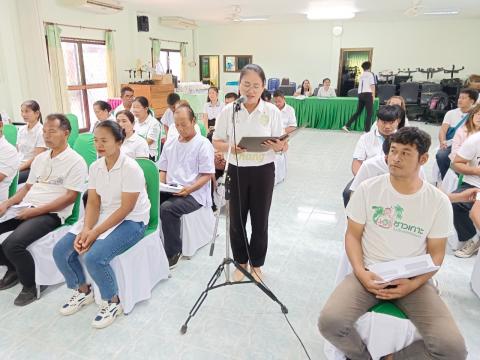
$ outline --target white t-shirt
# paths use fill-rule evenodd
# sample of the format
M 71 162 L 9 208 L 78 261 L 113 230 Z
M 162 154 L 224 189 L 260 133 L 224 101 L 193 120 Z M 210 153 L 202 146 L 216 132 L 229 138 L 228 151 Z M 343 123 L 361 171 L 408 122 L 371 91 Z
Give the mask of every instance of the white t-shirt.
M 371 86 L 376 84 L 375 77 L 373 73 L 369 71 L 364 71 L 360 77 L 359 80 L 358 93 L 372 93 L 372 91 Z
M 223 102 L 217 101 L 218 102 L 214 105 L 210 102 L 205 103 L 203 112 L 207 114 L 209 120 L 216 119 L 217 119 L 220 113 L 224 106 Z
M 134 132 L 130 137 L 125 139 L 121 147 L 122 153 L 129 157 L 134 158 L 149 158 L 149 149 L 148 144 L 145 139 L 141 137 Z
M 169 139 L 164 145 L 158 164 L 159 170 L 167 172 L 166 180 L 167 184 L 176 184 L 184 186 L 188 186 L 194 184 L 197 180 L 200 174 L 215 174 L 214 157 L 214 150 L 212 145 L 207 138 L 203 137 L 198 132 L 188 143 L 180 142 L 178 137 Z M 212 206 L 210 180 L 202 188 L 190 194 L 201 206 Z
M 335 90 L 335 89 L 330 86 L 326 91 L 323 86 L 319 88 L 317 94 L 318 97 L 335 97 L 337 96 Z
M 5 136 L 0 136 L 0 173 L 6 177 L 0 182 L 0 203 L 8 198 L 9 188 L 18 171 L 20 163 L 20 156 L 17 151 L 15 147 L 8 142 L 5 138 Z
M 474 167 L 480 167 L 480 133 L 475 133 L 467 138 L 466 140 L 460 148 L 457 153 L 457 155 L 464 159 L 469 161 L 469 166 Z M 463 182 L 467 183 L 473 186 L 480 188 L 480 176 L 472 175 L 463 175 Z
M 243 137 L 260 136 L 281 136 L 283 132 L 281 113 L 275 105 L 260 100 L 256 108 L 250 114 L 246 109 L 243 104 L 235 117 L 236 119 L 236 144 L 238 144 Z M 216 122 L 216 127 L 213 136 L 213 140 L 222 140 L 229 143 L 229 136 L 233 138 L 232 116 L 233 108 L 233 104 L 229 104 L 225 106 Z M 238 166 L 242 167 L 255 166 L 262 166 L 275 161 L 275 153 L 272 149 L 266 152 L 260 153 L 246 152 L 238 154 Z M 236 155 L 230 156 L 230 163 L 236 166 Z
M 162 124 L 168 127 L 170 127 L 173 123 L 174 125 L 174 115 L 173 111 L 169 108 L 167 108 L 167 109 L 164 113 L 160 121 Z
M 87 176 L 87 165 L 82 157 L 68 146 L 64 151 L 53 158 L 51 156 L 51 151 L 46 151 L 41 153 L 33 160 L 28 178 L 26 183 L 32 185 L 23 201 L 37 207 L 50 203 L 61 196 L 66 194 L 68 189 L 78 192 L 82 192 L 85 188 Z M 63 223 L 66 218 L 71 215 L 74 203 L 55 213 L 57 213 Z
M 140 136 L 145 139 L 149 139 L 153 140 L 153 143 L 149 145 L 149 152 L 151 157 L 157 157 L 158 142 L 160 134 L 160 124 L 153 116 L 149 115 L 148 116 L 145 121 L 141 123 L 137 119 L 135 120 L 134 129 L 136 133 Z
M 450 128 L 451 127 L 455 127 L 468 113 L 464 113 L 458 108 L 457 108 L 447 112 L 444 117 L 442 124 L 448 124 Z M 447 145 L 452 145 L 453 141 L 453 138 L 449 140 L 447 140 Z
M 382 146 L 384 141 L 384 137 L 379 133 L 378 128 L 374 128 L 367 133 L 363 134 L 358 141 L 353 154 L 353 159 L 364 161 L 375 156 L 379 154 L 383 154 Z
M 289 127 L 297 127 L 297 121 L 294 108 L 291 106 L 285 103 L 285 105 L 282 110 L 280 110 L 282 122 L 282 126 L 284 130 L 285 129 Z
M 28 129 L 28 125 L 25 125 L 19 128 L 17 139 L 17 149 L 21 156 L 21 162 L 25 162 L 30 160 L 34 158 L 35 154 L 35 148 L 47 148 L 44 141 L 43 134 L 43 125 L 38 121 L 32 129 Z
M 371 158 L 363 162 L 352 183 L 350 187 L 350 191 L 356 191 L 360 184 L 366 180 L 370 178 L 389 173 L 388 163 L 385 160 L 385 156 L 383 152 L 382 153 Z M 419 175 L 423 180 L 427 180 L 425 174 L 423 166 L 420 169 Z
M 426 253 L 427 238 L 445 238 L 453 234 L 453 213 L 451 204 L 447 196 L 435 187 L 424 181 L 421 189 L 411 196 L 398 193 L 391 184 L 389 173 L 365 181 L 360 185 L 351 198 L 346 210 L 347 216 L 356 223 L 365 225 L 362 237 L 362 245 L 365 267 L 377 263 L 390 261 L 402 258 L 422 255 Z

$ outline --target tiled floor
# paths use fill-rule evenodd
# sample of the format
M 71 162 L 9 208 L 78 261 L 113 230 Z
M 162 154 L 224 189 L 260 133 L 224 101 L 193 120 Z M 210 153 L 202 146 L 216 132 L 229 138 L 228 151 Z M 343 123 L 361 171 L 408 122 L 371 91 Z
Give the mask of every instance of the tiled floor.
M 208 247 L 204 248 L 191 260 L 182 261 L 174 271 L 172 278 L 159 284 L 155 289 L 152 299 L 138 305 L 130 315 L 121 317 L 109 328 L 100 331 L 91 329 L 90 322 L 97 310 L 93 305 L 68 318 L 58 315 L 58 307 L 71 294 L 63 285 L 49 290 L 40 300 L 25 308 L 13 307 L 13 299 L 20 290 L 18 286 L 0 294 L 0 359 L 180 359 L 184 360 L 255 359 L 306 359 L 301 348 L 282 315 L 279 307 L 252 285 L 230 286 L 211 292 L 197 316 L 191 321 L 187 335 L 180 335 L 179 330 L 193 304 L 224 255 L 224 230 L 222 226 L 214 257 L 208 257 Z M 307 129 L 292 140 L 288 160 L 289 164 L 287 180 L 276 188 L 271 213 L 269 251 L 265 268 L 266 282 L 284 304 L 288 307 L 290 320 L 307 347 L 312 359 L 323 359 L 323 340 L 316 327 L 319 311 L 331 291 L 342 247 L 345 222 L 340 192 L 350 179 L 351 154 L 359 134 L 346 134 L 338 132 Z M 466 339 L 472 359 L 480 359 L 480 300 L 470 289 L 469 281 L 475 259 L 460 260 L 449 254 L 438 276 L 443 297 L 453 312 Z M 438 127 L 421 125 L 432 134 L 435 143 Z

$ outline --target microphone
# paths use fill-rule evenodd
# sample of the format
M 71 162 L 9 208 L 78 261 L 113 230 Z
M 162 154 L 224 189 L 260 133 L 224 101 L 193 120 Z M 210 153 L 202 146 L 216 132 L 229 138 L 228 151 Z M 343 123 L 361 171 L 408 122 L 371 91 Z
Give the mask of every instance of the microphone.
M 234 110 L 234 112 L 238 112 L 240 110 L 240 106 L 241 104 L 246 102 L 247 101 L 247 97 L 245 96 L 241 96 L 236 100 L 234 102 L 234 106 L 233 104 Z

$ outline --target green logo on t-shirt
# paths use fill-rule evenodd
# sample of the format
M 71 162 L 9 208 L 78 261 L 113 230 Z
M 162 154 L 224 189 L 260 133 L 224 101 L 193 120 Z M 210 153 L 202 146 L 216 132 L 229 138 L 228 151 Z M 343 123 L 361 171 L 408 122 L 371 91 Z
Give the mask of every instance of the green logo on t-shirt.
M 385 208 L 381 206 L 372 206 L 373 211 L 373 215 L 372 219 L 374 224 L 380 227 L 385 229 L 403 232 L 411 234 L 416 236 L 423 235 L 424 229 L 418 226 L 408 224 L 402 221 L 404 213 L 404 209 L 399 205 L 397 205 Z

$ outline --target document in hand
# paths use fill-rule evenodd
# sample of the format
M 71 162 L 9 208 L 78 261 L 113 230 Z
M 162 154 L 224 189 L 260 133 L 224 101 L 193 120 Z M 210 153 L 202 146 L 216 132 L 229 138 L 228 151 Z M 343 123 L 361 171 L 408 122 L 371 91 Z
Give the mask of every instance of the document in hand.
M 160 186 L 159 188 L 160 192 L 171 193 L 176 193 L 180 192 L 183 188 L 183 186 L 179 185 L 165 184 L 161 182 L 160 181 Z
M 378 284 L 388 283 L 388 282 L 399 279 L 405 279 L 421 275 L 427 273 L 437 271 L 440 267 L 435 265 L 429 253 L 421 256 L 405 258 L 387 262 L 374 264 L 369 266 L 369 270 L 373 272 L 383 279 L 383 281 L 377 281 Z
M 22 201 L 22 203 L 15 205 L 11 206 L 0 219 L 0 223 L 10 220 L 16 217 L 21 210 L 32 207 L 32 204 L 28 203 L 23 203 Z

